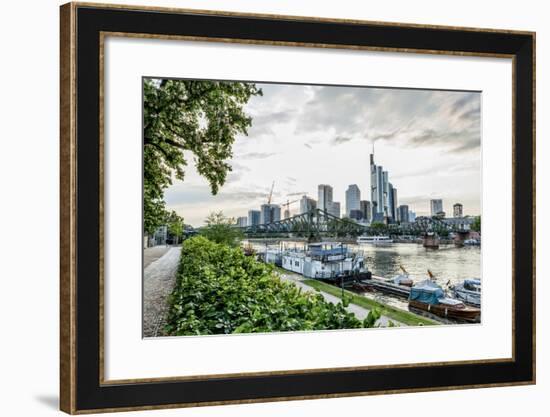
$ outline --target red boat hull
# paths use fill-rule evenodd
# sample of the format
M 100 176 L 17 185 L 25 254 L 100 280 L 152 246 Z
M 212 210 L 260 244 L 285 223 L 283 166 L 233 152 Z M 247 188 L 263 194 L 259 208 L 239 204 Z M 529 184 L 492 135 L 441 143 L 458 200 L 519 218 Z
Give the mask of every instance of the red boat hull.
M 480 323 L 481 314 L 481 310 L 478 308 L 466 306 L 459 308 L 452 306 L 440 304 L 429 304 L 411 300 L 409 300 L 409 308 L 426 311 L 441 317 L 446 318 L 467 322 L 476 323 Z

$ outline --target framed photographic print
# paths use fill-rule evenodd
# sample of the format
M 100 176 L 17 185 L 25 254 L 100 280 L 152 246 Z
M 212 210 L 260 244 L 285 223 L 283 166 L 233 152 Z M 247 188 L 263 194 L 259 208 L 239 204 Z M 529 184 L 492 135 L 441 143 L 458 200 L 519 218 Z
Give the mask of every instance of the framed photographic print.
M 535 383 L 535 33 L 528 32 L 160 8 L 69 3 L 61 7 L 61 410 L 70 413 L 116 411 L 531 384 Z

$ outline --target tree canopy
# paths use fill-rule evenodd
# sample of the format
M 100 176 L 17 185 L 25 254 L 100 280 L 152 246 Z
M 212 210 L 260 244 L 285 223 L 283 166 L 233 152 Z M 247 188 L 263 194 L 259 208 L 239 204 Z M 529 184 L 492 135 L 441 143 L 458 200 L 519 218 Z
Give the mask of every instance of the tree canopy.
M 247 134 L 253 120 L 242 109 L 251 97 L 263 93 L 253 83 L 189 80 L 145 79 L 143 86 L 143 98 L 144 148 L 143 152 L 144 174 L 144 231 L 151 234 L 162 222 L 165 215 L 164 190 L 171 184 L 174 177 L 183 181 L 188 158 L 193 157 L 198 172 L 208 180 L 212 194 L 216 194 L 225 181 L 231 167 L 227 162 L 232 156 L 232 146 L 238 134 Z
M 242 231 L 236 227 L 235 221 L 233 218 L 225 217 L 222 211 L 210 213 L 205 222 L 207 225 L 200 230 L 201 235 L 214 242 L 224 244 L 230 246 L 237 246 L 243 237 Z
M 476 216 L 471 226 L 471 230 L 478 232 L 481 232 L 481 216 Z

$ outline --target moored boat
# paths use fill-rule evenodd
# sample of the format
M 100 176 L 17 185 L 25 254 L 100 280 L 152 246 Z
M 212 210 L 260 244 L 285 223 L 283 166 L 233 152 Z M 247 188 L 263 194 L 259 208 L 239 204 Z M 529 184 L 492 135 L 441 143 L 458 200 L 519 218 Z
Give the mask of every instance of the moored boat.
M 364 257 L 361 253 L 350 251 L 344 244 L 337 242 L 310 243 L 306 251 L 283 251 L 281 254 L 281 266 L 282 268 L 302 275 L 307 278 L 326 280 L 332 282 L 351 282 L 360 281 L 367 278 L 370 278 L 371 274 L 365 263 Z
M 393 243 L 393 239 L 392 239 L 388 236 L 359 236 L 357 239 L 357 244 L 363 244 L 384 245 L 389 245 Z
M 426 280 L 414 285 L 411 289 L 409 297 L 409 309 L 425 311 L 444 318 L 473 323 L 480 322 L 481 312 L 479 308 L 468 306 L 462 301 L 452 298 L 447 297 L 441 287 L 431 280 Z
M 408 287 L 412 287 L 413 283 L 413 281 L 409 276 L 409 274 L 407 270 L 401 265 L 399 267 L 403 273 L 391 278 L 392 283 L 399 285 Z
M 466 279 L 461 283 L 449 287 L 455 297 L 460 300 L 467 304 L 477 307 L 481 307 L 481 283 L 480 279 Z
M 388 279 L 376 276 L 372 276 L 371 279 L 361 281 L 362 285 L 371 290 L 372 290 L 406 299 L 408 298 L 413 281 L 409 277 L 408 273 L 401 265 L 400 267 L 404 273 Z

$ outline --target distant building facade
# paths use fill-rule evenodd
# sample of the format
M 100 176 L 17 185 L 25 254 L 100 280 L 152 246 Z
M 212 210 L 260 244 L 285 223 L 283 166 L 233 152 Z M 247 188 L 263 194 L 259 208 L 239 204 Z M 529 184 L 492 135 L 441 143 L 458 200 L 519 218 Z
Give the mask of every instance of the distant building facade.
M 409 213 L 409 221 L 410 223 L 415 222 L 416 218 L 416 213 L 413 211 L 409 210 L 408 215 Z
M 317 203 L 316 200 L 305 195 L 300 199 L 300 214 L 303 214 L 315 209 L 317 207 Z
M 370 223 L 372 219 L 372 209 L 370 201 L 366 200 L 361 200 L 360 203 L 360 209 L 362 212 L 362 218 L 365 222 Z
M 261 224 L 261 212 L 258 210 L 249 210 L 248 213 L 247 225 L 249 226 L 253 226 Z
M 318 195 L 317 206 L 320 210 L 328 212 L 329 206 L 333 201 L 333 189 L 330 185 L 324 184 L 320 184 L 318 187 Z
M 451 218 L 443 219 L 443 222 L 450 227 L 457 229 L 466 231 L 470 231 L 472 223 L 473 224 L 475 220 L 475 218 L 473 217 L 455 217 Z
M 409 214 L 409 209 L 408 205 L 400 205 L 398 209 L 398 218 L 400 223 L 407 223 L 410 221 Z
M 363 219 L 363 214 L 362 210 L 351 210 L 348 216 L 349 218 L 357 221 L 361 221 L 365 219 Z
M 398 218 L 398 209 L 397 192 L 397 188 L 394 188 L 392 184 L 390 182 L 388 185 L 389 192 L 388 190 L 388 217 L 390 220 L 390 222 L 396 222 Z
M 457 203 L 453 205 L 453 217 L 458 218 L 464 217 L 463 216 L 463 205 L 459 203 Z
M 351 213 L 353 210 L 360 211 L 360 207 L 361 195 L 359 187 L 355 184 L 351 184 L 346 191 L 345 195 L 346 201 L 346 215 L 351 218 Z
M 341 207 L 339 202 L 330 202 L 326 211 L 329 214 L 339 218 L 341 213 Z
M 153 235 L 153 241 L 154 241 L 152 245 L 165 245 L 168 237 L 168 226 L 166 225 L 160 225 L 155 231 Z
M 281 220 L 281 209 L 279 205 L 271 204 L 263 204 L 260 209 L 260 224 L 266 224 L 275 222 Z
M 238 217 L 237 220 L 237 226 L 240 227 L 246 227 L 248 222 L 248 218 L 243 216 L 244 217 Z
M 431 216 L 438 216 L 441 214 L 439 213 L 444 213 L 443 208 L 443 203 L 442 199 L 433 199 L 431 200 L 430 201 L 430 210 Z

